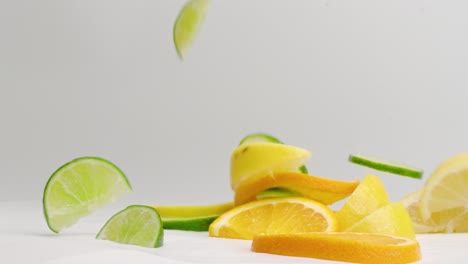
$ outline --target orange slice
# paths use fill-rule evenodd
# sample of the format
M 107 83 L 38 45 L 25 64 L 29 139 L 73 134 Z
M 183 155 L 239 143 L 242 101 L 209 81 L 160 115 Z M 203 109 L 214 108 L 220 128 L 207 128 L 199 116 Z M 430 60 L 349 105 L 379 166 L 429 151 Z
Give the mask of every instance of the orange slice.
M 318 202 L 309 199 L 298 197 L 288 197 L 286 198 L 274 198 L 255 201 L 234 208 L 217 218 L 209 227 L 209 235 L 213 237 L 218 237 L 244 239 L 252 239 L 255 235 L 262 234 L 296 233 L 307 232 L 329 232 L 337 230 L 337 222 L 334 213 L 326 206 Z
M 269 235 L 260 235 L 255 237 L 252 243 L 251 250 L 257 252 L 293 256 L 315 258 L 327 260 L 341 261 L 359 263 L 378 263 L 382 264 L 405 263 L 415 262 L 421 259 L 421 255 L 419 243 L 415 240 L 394 236 L 377 234 L 359 233 L 333 232 L 329 233 L 285 234 Z
M 235 205 L 240 205 L 257 199 L 257 194 L 265 190 L 276 187 L 281 187 L 282 189 L 286 189 L 301 196 L 317 201 L 326 205 L 332 204 L 349 196 L 356 188 L 359 184 L 359 181 L 341 181 L 315 176 L 305 174 L 297 172 L 282 172 L 263 176 L 251 181 L 246 182 L 239 185 L 235 193 Z

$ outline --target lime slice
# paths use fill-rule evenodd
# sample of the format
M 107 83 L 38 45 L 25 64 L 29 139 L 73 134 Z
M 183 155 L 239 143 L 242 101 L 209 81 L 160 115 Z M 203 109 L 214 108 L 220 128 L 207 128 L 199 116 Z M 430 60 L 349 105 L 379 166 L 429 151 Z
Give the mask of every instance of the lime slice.
M 186 206 L 182 205 L 178 206 L 153 206 L 159 213 L 163 222 L 164 229 L 171 229 L 191 231 L 208 231 L 210 224 L 218 217 L 222 214 L 228 211 L 234 207 L 233 202 L 212 205 L 194 206 Z
M 73 160 L 63 165 L 52 174 L 45 187 L 43 195 L 43 207 L 46 220 L 49 227 L 52 231 L 58 233 L 65 228 L 70 226 L 77 222 L 79 219 L 92 213 L 99 208 L 115 200 L 131 190 L 131 186 L 128 180 L 122 171 L 115 165 L 109 161 L 96 157 L 82 157 Z
M 419 169 L 405 165 L 373 157 L 351 154 L 349 157 L 349 161 L 353 163 L 357 164 L 371 168 L 381 171 L 388 172 L 394 174 L 416 178 L 420 179 L 423 175 L 423 171 Z
M 97 239 L 112 241 L 123 244 L 129 244 L 152 248 L 163 246 L 163 238 L 164 234 L 161 219 L 156 209 L 150 206 L 138 205 L 131 205 L 113 216 L 109 219 L 96 236 Z
M 188 51 L 192 46 L 203 22 L 206 16 L 207 12 L 210 2 L 209 0 L 190 0 L 184 5 L 179 14 L 174 24 L 173 29 L 173 38 L 176 50 L 180 58 L 183 59 Z

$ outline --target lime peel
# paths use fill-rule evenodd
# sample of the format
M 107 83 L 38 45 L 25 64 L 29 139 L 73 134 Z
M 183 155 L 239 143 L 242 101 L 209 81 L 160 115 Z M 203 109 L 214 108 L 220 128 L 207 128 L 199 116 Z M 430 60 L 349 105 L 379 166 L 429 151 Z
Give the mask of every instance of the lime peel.
M 163 224 L 164 229 L 170 229 L 192 231 L 208 231 L 209 226 L 217 217 L 233 208 L 234 206 L 233 202 L 228 202 L 226 203 L 207 205 L 185 205 L 153 206 L 160 214 Z
M 379 158 L 367 156 L 356 154 L 351 154 L 349 157 L 349 161 L 353 163 L 375 169 L 377 170 L 386 172 L 403 176 L 407 176 L 413 178 L 421 179 L 423 174 L 423 170 L 405 165 L 390 161 L 384 160 Z

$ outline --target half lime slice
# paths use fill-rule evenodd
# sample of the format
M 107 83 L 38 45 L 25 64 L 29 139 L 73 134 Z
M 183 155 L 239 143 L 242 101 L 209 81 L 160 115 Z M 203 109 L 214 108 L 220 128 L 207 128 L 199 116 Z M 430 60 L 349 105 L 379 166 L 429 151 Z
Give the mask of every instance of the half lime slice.
M 177 53 L 182 60 L 188 51 L 190 50 L 194 42 L 208 11 L 210 0 L 190 0 L 184 5 L 176 19 L 173 28 L 173 39 Z
M 233 202 L 210 205 L 187 205 L 165 206 L 153 206 L 159 213 L 163 222 L 164 229 L 170 229 L 190 231 L 208 231 L 210 224 L 222 214 L 233 208 L 234 206 Z
M 115 165 L 109 161 L 98 157 L 82 157 L 73 160 L 65 164 L 55 171 L 50 177 L 45 187 L 43 195 L 43 208 L 46 220 L 49 227 L 52 231 L 58 233 L 65 228 L 70 226 L 77 222 L 79 219 L 92 213 L 99 208 L 115 200 L 131 190 L 131 186 L 127 178 L 121 170 Z
M 391 161 L 384 160 L 379 158 L 361 155 L 355 154 L 351 154 L 349 157 L 349 161 L 353 163 L 375 169 L 377 170 L 386 172 L 403 176 L 406 176 L 414 178 L 421 179 L 423 174 L 423 170 L 417 168 L 402 164 Z
M 160 216 L 155 208 L 149 206 L 139 205 L 132 205 L 112 216 L 100 230 L 96 237 L 97 239 L 113 241 L 122 244 L 129 244 L 152 248 L 163 246 L 163 241 L 164 233 Z

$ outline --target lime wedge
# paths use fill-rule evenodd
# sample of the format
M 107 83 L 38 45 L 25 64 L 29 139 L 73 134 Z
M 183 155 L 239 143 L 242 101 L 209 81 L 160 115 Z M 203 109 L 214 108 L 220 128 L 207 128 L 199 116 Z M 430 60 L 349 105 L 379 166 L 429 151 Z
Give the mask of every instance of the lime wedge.
M 226 203 L 200 206 L 195 205 L 183 206 L 185 205 L 171 206 L 153 206 L 159 213 L 163 222 L 164 229 L 171 229 L 191 231 L 208 231 L 210 224 L 218 217 L 222 214 L 228 211 L 234 207 L 233 202 Z
M 138 205 L 131 205 L 111 217 L 100 230 L 96 237 L 97 239 L 113 241 L 122 244 L 129 244 L 152 248 L 163 246 L 163 240 L 164 234 L 161 219 L 156 209 L 150 206 Z
M 377 170 L 408 177 L 416 178 L 420 179 L 423 175 L 423 171 L 417 168 L 412 167 L 394 162 L 385 160 L 378 158 L 360 155 L 354 154 L 349 155 L 349 161 L 353 163 L 372 168 Z
M 63 165 L 51 175 L 45 187 L 43 195 L 43 208 L 46 220 L 49 227 L 52 231 L 58 233 L 65 228 L 70 226 L 77 222 L 79 219 L 92 213 L 99 208 L 115 200 L 131 190 L 131 186 L 128 180 L 122 171 L 115 165 L 109 161 L 96 157 L 82 157 L 73 160 Z
M 173 28 L 173 38 L 176 50 L 180 58 L 183 59 L 193 44 L 207 13 L 210 2 L 210 0 L 190 0 L 184 5 L 175 21 Z

